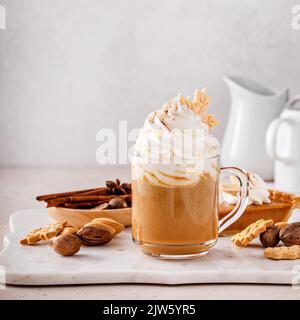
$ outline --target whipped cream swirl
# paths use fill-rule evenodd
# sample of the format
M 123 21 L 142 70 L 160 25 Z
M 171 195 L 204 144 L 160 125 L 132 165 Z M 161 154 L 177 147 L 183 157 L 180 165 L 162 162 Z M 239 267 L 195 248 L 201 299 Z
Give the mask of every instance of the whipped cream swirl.
M 194 101 L 186 99 L 179 95 L 169 101 L 160 109 L 150 113 L 147 117 L 143 127 L 140 131 L 134 147 L 134 155 L 143 160 L 143 165 L 141 162 L 138 169 L 133 162 L 134 173 L 138 173 L 138 176 L 145 175 L 150 182 L 165 185 L 187 185 L 195 183 L 200 178 L 196 175 L 203 173 L 205 164 L 205 159 L 217 156 L 220 152 L 220 145 L 217 139 L 211 135 L 211 128 L 215 123 L 213 117 L 207 114 L 206 110 L 208 103 L 203 91 L 196 91 Z
M 247 172 L 249 184 L 249 193 L 247 206 L 254 204 L 258 205 L 267 204 L 271 202 L 270 197 L 270 195 L 266 184 L 262 178 L 258 175 L 250 172 Z M 236 195 L 230 194 L 232 193 L 223 192 L 223 197 L 224 201 L 230 204 L 236 204 L 238 201 L 238 196 Z M 238 190 L 238 184 L 234 177 L 231 180 Z M 235 188 L 234 186 L 233 189 Z

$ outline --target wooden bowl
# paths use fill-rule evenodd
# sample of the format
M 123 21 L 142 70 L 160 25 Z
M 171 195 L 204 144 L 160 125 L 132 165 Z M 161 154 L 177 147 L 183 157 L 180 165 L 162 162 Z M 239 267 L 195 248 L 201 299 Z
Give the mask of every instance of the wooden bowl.
M 110 218 L 117 221 L 125 226 L 130 226 L 132 217 L 132 208 L 116 209 L 98 210 L 100 209 L 73 209 L 58 207 L 49 207 L 48 212 L 49 216 L 53 218 L 54 220 L 59 221 L 65 220 L 76 227 L 80 228 L 87 223 L 96 218 L 104 217 L 105 218 Z

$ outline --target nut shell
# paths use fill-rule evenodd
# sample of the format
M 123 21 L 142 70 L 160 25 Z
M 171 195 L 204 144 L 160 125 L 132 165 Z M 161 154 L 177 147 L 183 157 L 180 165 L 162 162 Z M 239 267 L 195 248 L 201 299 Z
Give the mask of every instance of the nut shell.
M 109 209 L 109 207 L 108 202 L 107 204 L 106 202 L 102 204 L 97 207 L 97 209 L 104 210 Z
M 69 256 L 73 255 L 79 251 L 81 247 L 81 242 L 77 236 L 70 234 L 65 234 L 67 235 L 62 235 L 55 238 L 52 242 L 52 246 L 56 253 L 57 253 L 63 256 Z
M 291 223 L 282 229 L 280 231 L 280 240 L 287 246 L 300 245 L 300 222 L 293 222 L 295 223 Z
M 125 229 L 125 226 L 117 221 L 114 220 L 109 218 L 105 218 L 101 217 L 103 218 L 96 218 L 94 219 L 89 223 L 85 226 L 95 225 L 96 226 L 105 226 L 109 228 L 113 233 L 115 235 L 121 232 Z M 111 227 L 112 229 L 110 229 Z
M 82 242 L 86 245 L 90 246 L 103 245 L 107 243 L 112 240 L 113 236 L 113 233 L 107 228 L 103 226 L 87 226 L 89 225 L 82 227 L 76 234 Z
M 274 247 L 278 244 L 280 240 L 279 235 L 280 230 L 276 225 L 272 225 L 266 229 L 266 231 L 260 234 L 260 240 L 263 246 L 266 247 Z
M 112 209 L 116 209 L 127 208 L 128 206 L 128 205 L 125 200 L 119 197 L 117 197 L 112 199 L 111 199 L 108 204 L 109 208 Z

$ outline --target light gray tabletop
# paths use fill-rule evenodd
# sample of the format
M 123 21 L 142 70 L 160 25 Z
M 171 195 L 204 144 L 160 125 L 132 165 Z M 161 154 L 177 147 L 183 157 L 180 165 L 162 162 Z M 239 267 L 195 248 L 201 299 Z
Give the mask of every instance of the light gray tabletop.
M 26 286 L 7 286 L 0 289 L 0 299 L 123 299 L 300 299 L 300 289 L 296 290 L 287 285 L 272 285 L 214 284 L 169 286 L 161 285 L 125 284 L 97 285 L 32 287 Z M 9 232 L 8 219 L 10 214 L 16 211 L 24 209 L 43 207 L 43 205 L 35 201 L 35 196 L 39 194 L 56 192 L 74 189 L 86 188 L 103 184 L 105 180 L 119 178 L 127 182 L 130 178 L 130 172 L 128 167 L 116 167 L 104 168 L 100 167 L 92 169 L 0 169 L 0 185 L 1 189 L 0 202 L 0 238 Z

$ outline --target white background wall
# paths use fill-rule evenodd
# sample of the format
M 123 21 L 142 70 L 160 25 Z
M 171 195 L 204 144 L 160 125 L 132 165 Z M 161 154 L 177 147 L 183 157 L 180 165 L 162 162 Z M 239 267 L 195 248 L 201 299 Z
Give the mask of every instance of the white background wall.
M 223 74 L 238 74 L 256 79 L 267 85 L 277 88 L 290 87 L 292 95 L 300 91 L 300 30 L 293 30 L 291 26 L 291 8 L 300 1 L 280 0 L 127 0 L 0 0 L 7 10 L 7 29 L 0 33 L 0 166 L 97 166 L 95 155 L 98 144 L 95 139 L 98 130 L 105 127 L 117 129 L 119 120 L 128 120 L 129 129 L 141 126 L 146 115 L 165 101 L 179 92 L 190 96 L 195 89 L 207 85 L 212 99 L 211 109 L 223 123 L 215 132 L 221 140 L 229 109 L 229 95 L 221 79 Z

